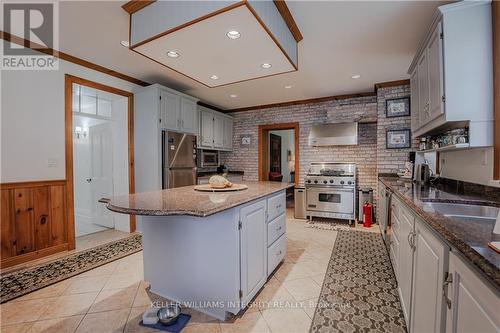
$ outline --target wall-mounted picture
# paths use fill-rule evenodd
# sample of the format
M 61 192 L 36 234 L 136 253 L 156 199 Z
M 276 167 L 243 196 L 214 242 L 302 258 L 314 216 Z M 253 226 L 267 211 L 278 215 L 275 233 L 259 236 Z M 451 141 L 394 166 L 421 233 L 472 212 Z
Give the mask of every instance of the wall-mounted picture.
M 402 98 L 390 99 L 386 100 L 386 117 L 388 118 L 395 117 L 410 116 L 410 97 L 406 97 Z
M 386 135 L 386 148 L 389 149 L 393 149 L 410 148 L 411 146 L 411 134 L 410 129 L 404 129 L 400 130 L 387 130 Z

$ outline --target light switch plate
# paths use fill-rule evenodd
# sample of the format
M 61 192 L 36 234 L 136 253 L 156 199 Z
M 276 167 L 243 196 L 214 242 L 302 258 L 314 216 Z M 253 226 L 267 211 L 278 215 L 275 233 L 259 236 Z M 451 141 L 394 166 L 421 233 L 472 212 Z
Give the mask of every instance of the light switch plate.
M 49 168 L 53 168 L 57 167 L 58 161 L 56 158 L 49 158 L 47 161 L 47 165 Z

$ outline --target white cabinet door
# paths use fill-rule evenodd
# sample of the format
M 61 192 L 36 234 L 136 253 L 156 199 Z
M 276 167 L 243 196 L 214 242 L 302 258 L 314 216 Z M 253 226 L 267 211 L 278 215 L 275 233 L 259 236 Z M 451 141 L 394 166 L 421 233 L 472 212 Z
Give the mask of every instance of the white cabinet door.
M 224 133 L 223 148 L 229 150 L 233 149 L 232 148 L 233 132 L 233 119 L 229 117 L 224 117 Z
M 398 290 L 404 316 L 408 328 L 410 325 L 410 314 L 412 281 L 413 263 L 413 249 L 409 241 L 414 230 L 414 217 L 405 210 L 407 209 L 402 209 L 402 211 L 399 215 L 400 219 L 399 218 L 398 234 L 399 238 L 398 273 Z
M 429 107 L 428 105 L 429 122 L 444 113 L 443 90 L 443 55 L 442 53 L 441 24 L 438 24 L 432 35 L 426 50 L 427 54 L 429 75 Z
M 428 123 L 430 118 L 429 111 L 429 82 L 428 63 L 427 54 L 428 53 L 424 52 L 421 57 L 418 63 L 417 70 L 418 76 L 419 98 L 419 103 L 418 101 L 419 109 L 419 113 L 420 125 L 422 126 Z
M 442 332 L 444 329 L 446 309 L 442 291 L 444 279 L 444 274 L 448 259 L 448 250 L 445 244 L 438 238 L 425 226 L 423 222 L 417 219 L 415 223 L 415 231 L 414 242 L 415 246 L 413 270 L 413 283 L 410 332 Z
M 181 97 L 180 123 L 180 127 L 181 131 L 188 133 L 194 134 L 198 134 L 198 110 L 196 101 L 187 98 Z
M 214 139 L 213 137 L 214 123 L 214 117 L 212 112 L 203 108 L 200 112 L 200 122 L 201 120 L 200 129 L 200 140 L 199 144 L 201 148 L 212 148 Z
M 161 128 L 165 129 L 174 130 L 178 130 L 180 126 L 179 118 L 180 114 L 180 96 L 174 94 L 164 90 L 160 90 L 160 110 Z
M 499 295 L 482 281 L 456 254 L 450 251 L 449 262 L 449 272 L 452 278 L 452 281 L 448 288 L 448 296 L 451 301 L 451 309 L 447 311 L 446 331 L 455 333 L 468 332 L 500 332 L 500 317 L 498 313 L 500 306 Z
M 267 276 L 267 238 L 266 207 L 266 199 L 264 199 L 241 208 L 240 213 L 241 228 L 240 232 L 241 246 L 240 252 L 241 258 L 241 280 L 242 302 L 247 302 L 251 300 L 265 283 Z
M 420 127 L 420 123 L 419 102 L 419 95 L 418 72 L 418 68 L 416 68 L 410 78 L 411 100 L 410 113 L 411 111 L 411 128 L 413 132 Z
M 214 148 L 223 148 L 224 146 L 224 118 L 221 114 L 214 113 L 213 116 L 214 121 L 213 122 L 213 144 Z

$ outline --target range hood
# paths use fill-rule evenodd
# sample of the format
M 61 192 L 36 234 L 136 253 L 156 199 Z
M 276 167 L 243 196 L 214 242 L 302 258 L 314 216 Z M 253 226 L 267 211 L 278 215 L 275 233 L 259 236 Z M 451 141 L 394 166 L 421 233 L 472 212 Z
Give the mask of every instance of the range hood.
M 309 135 L 309 145 L 314 146 L 323 146 L 346 145 L 358 145 L 358 122 L 347 122 L 345 123 L 330 123 L 326 124 L 314 125 L 311 129 Z

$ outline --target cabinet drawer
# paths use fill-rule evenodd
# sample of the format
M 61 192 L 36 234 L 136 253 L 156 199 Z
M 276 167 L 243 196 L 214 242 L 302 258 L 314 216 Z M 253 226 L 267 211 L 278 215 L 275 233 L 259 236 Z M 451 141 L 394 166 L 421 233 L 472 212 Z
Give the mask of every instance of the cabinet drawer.
M 267 236 L 268 242 L 268 246 L 269 246 L 275 242 L 279 237 L 285 233 L 286 227 L 286 218 L 285 214 L 283 214 L 278 217 L 270 222 L 267 229 L 268 231 Z
M 284 259 L 286 252 L 286 234 L 283 234 L 273 245 L 268 248 L 268 268 L 267 275 L 269 276 L 283 259 Z
M 280 215 L 285 213 L 286 205 L 286 198 L 285 193 L 280 193 L 278 194 L 273 196 L 268 199 L 267 203 L 268 211 L 268 215 L 267 220 L 268 222 L 273 220 Z

